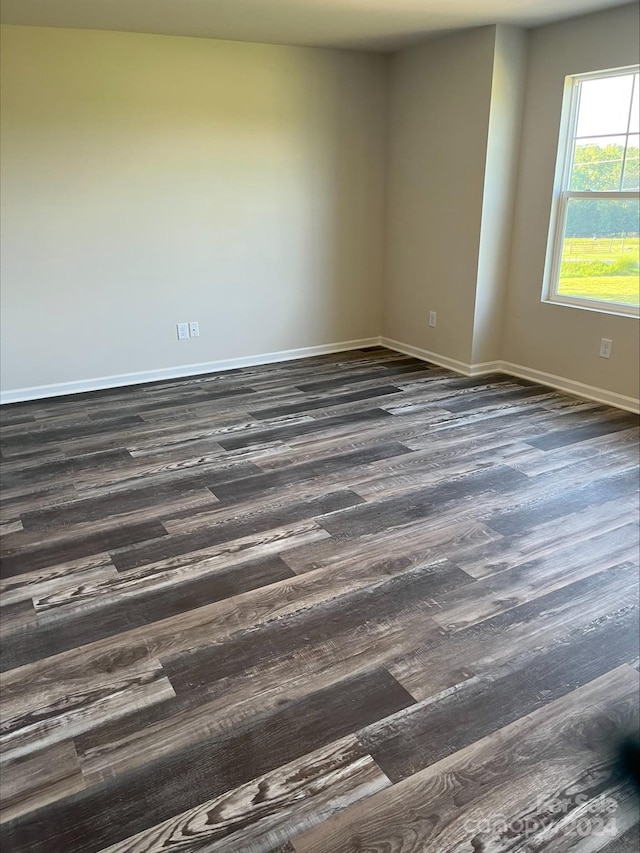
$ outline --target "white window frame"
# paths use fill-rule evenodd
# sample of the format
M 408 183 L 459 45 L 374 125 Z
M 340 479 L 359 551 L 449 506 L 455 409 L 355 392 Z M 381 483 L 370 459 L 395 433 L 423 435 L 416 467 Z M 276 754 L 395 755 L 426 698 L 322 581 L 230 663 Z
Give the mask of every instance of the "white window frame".
M 568 76 L 565 80 L 565 96 L 563 101 L 561 130 L 558 149 L 552 213 L 547 252 L 547 267 L 541 301 L 601 312 L 636 317 L 640 316 L 640 308 L 610 301 L 601 301 L 573 296 L 562 295 L 557 292 L 559 281 L 569 198 L 604 199 L 608 198 L 621 199 L 627 198 L 638 199 L 640 195 L 639 191 L 572 191 L 568 189 L 572 171 L 580 96 L 580 85 L 583 81 L 639 73 L 640 66 L 634 65 L 614 69 Z

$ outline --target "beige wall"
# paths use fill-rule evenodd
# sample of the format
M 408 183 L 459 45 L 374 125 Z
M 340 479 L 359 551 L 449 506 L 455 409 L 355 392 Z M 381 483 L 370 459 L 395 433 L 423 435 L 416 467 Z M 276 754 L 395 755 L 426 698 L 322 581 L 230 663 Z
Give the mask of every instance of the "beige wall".
M 537 29 L 532 32 L 524 117 L 503 351 L 503 358 L 511 362 L 634 398 L 638 397 L 638 320 L 541 302 L 564 82 L 567 75 L 638 63 L 638 6 L 632 5 Z M 607 361 L 597 356 L 601 336 L 614 340 L 612 358 Z
M 382 56 L 174 37 L 6 26 L 3 30 L 2 151 L 2 385 L 5 390 L 172 367 L 369 337 L 380 334 L 386 125 L 386 61 Z M 175 322 L 199 320 L 201 338 L 177 342 Z
M 375 55 L 159 36 L 13 27 L 3 28 L 2 159 L 2 382 L 4 391 L 205 363 L 380 335 L 467 365 L 498 360 L 633 398 L 638 396 L 638 320 L 541 302 L 564 79 L 566 75 L 637 62 L 638 7 L 628 6 L 534 30 L 528 34 L 507 26 L 487 27 L 435 39 L 387 58 Z M 178 343 L 175 322 L 199 320 L 202 337 Z M 597 357 L 600 337 L 614 339 L 612 360 Z M 430 310 L 438 312 L 437 328 L 427 326 Z
M 471 362 L 478 257 L 496 27 L 487 27 L 438 39 L 393 55 L 390 72 L 387 249 L 383 321 L 383 333 L 386 337 L 466 363 Z M 437 328 L 428 328 L 428 311 L 437 311 Z
M 485 164 L 473 331 L 473 339 L 471 363 L 480 364 L 501 359 L 505 301 L 508 288 L 508 275 L 519 151 L 528 41 L 528 33 L 521 28 L 501 26 L 496 27 L 490 100 L 487 148 Z

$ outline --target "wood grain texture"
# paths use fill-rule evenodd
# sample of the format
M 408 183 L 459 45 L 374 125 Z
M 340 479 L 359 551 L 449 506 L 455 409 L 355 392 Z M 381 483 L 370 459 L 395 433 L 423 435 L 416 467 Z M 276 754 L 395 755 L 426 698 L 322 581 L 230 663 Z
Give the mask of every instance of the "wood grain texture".
M 505 609 L 496 615 L 453 633 L 442 630 L 440 638 L 422 643 L 419 649 L 393 661 L 389 668 L 394 675 L 419 701 L 432 697 L 445 690 L 463 685 L 467 679 L 492 673 L 511 661 L 539 649 L 544 649 L 570 636 L 576 631 L 587 630 L 601 622 L 629 612 L 634 613 L 639 605 L 638 570 L 634 564 L 622 564 L 566 585 L 514 607 Z
M 198 845 L 216 853 L 242 851 L 273 851 L 272 845 L 283 839 L 286 844 L 289 837 L 322 822 L 347 806 L 388 786 L 390 782 L 354 738 L 350 736 L 306 755 L 221 796 L 203 803 L 123 842 L 110 846 L 105 853 L 160 853 L 182 849 L 193 850 Z
M 97 610 L 88 618 L 85 609 L 76 606 L 77 596 L 83 592 L 76 587 L 54 595 L 36 599 L 38 613 L 48 612 L 29 632 L 14 633 L 5 639 L 0 648 L 0 671 L 4 672 L 51 655 L 58 654 L 137 627 L 172 617 L 210 603 L 226 599 L 252 589 L 272 584 L 295 575 L 279 557 L 273 557 L 193 580 L 174 586 L 162 588 L 131 601 L 118 600 Z
M 362 727 L 377 717 L 386 716 L 412 703 L 414 699 L 382 668 L 371 670 L 290 703 L 283 697 L 282 706 L 269 714 L 249 721 L 228 735 L 193 744 L 166 757 L 153 761 L 126 777 L 126 797 L 117 795 L 121 787 L 121 779 L 107 782 L 66 798 L 52 807 L 44 807 L 9 823 L 12 842 L 33 851 L 50 849 L 50 837 L 57 837 L 63 849 L 69 849 L 81 839 L 85 851 L 95 851 L 153 826 L 164 818 L 168 805 L 175 812 L 182 812 L 192 804 L 223 793 Z M 110 803 L 109 810 L 104 808 L 105 801 Z
M 610 740 L 612 732 L 624 732 L 637 721 L 638 674 L 629 667 L 621 667 L 564 697 L 478 741 L 346 811 L 321 826 L 294 839 L 295 853 L 352 853 L 356 851 L 418 853 L 431 849 L 441 851 L 463 850 L 465 845 L 472 850 L 559 850 L 558 840 L 576 833 L 575 821 L 582 817 L 581 801 L 594 800 L 611 786 L 613 801 L 620 806 L 630 795 L 616 789 L 614 762 Z M 593 812 L 593 827 L 599 829 L 604 814 Z M 554 805 L 558 801 L 567 809 L 568 817 Z
M 637 853 L 637 850 L 640 849 L 640 824 L 636 822 L 629 830 L 612 841 L 603 848 L 607 853 Z
M 8 547 L 2 561 L 2 579 L 52 566 L 56 566 L 100 553 L 124 547 L 128 544 L 134 544 L 166 536 L 168 531 L 158 522 L 147 522 L 141 524 L 123 525 L 116 528 L 87 535 L 77 535 L 62 542 L 43 544 L 33 548 L 22 549 Z
M 64 741 L 32 754 L 11 760 L 3 765 L 0 775 L 0 821 L 4 822 L 43 806 L 52 801 L 68 796 L 84 789 L 85 785 L 73 741 Z
M 617 614 L 586 631 L 577 631 L 546 649 L 512 658 L 509 663 L 494 669 L 489 674 L 471 677 L 452 692 L 446 690 L 394 718 L 377 723 L 359 735 L 362 744 L 392 781 L 399 781 L 432 764 L 449 754 L 536 710 L 549 702 L 575 689 L 624 663 L 631 662 L 636 654 L 639 628 L 638 609 Z M 451 731 L 451 719 L 460 722 L 455 731 Z
M 148 706 L 135 713 L 97 727 L 75 739 L 84 777 L 89 785 L 127 773 L 144 764 L 150 754 L 157 758 L 196 741 L 232 731 L 252 718 L 270 713 L 279 706 L 285 693 L 289 701 L 303 699 L 309 692 L 311 683 L 315 691 L 328 688 L 345 679 L 409 653 L 428 639 L 440 633 L 419 608 L 406 608 L 401 619 L 380 619 L 357 632 L 339 632 L 317 642 L 305 642 L 290 655 L 282 656 L 216 681 L 207 680 L 169 701 Z
M 375 346 L 366 350 L 13 405 L 2 409 L 2 569 L 0 581 L 0 760 L 2 849 L 15 853 L 233 852 L 262 853 L 385 853 L 628 850 L 638 817 L 634 794 L 613 772 L 614 737 L 633 725 L 638 704 L 638 419 L 504 374 L 467 378 Z M 581 821 L 605 818 L 603 801 L 615 802 L 615 826 L 607 836 L 578 836 Z M 561 795 L 571 806 L 559 817 L 543 804 Z M 532 816 L 544 818 L 529 838 L 523 830 Z

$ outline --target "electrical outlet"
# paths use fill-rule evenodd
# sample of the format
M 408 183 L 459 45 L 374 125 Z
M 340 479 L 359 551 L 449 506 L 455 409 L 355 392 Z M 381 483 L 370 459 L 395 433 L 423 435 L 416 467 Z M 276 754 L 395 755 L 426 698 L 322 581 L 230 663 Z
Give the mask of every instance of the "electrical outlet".
M 435 328 L 436 326 L 437 318 L 437 314 L 434 310 L 429 312 L 429 317 L 428 321 L 429 327 Z
M 178 323 L 176 327 L 177 329 L 177 334 L 178 340 L 185 340 L 189 338 L 189 323 Z
M 613 344 L 613 340 L 611 339 L 602 338 L 600 344 L 599 356 L 602 358 L 609 359 L 611 356 L 612 348 Z
M 189 331 L 190 337 L 199 337 L 199 323 L 196 321 L 191 321 L 189 324 Z

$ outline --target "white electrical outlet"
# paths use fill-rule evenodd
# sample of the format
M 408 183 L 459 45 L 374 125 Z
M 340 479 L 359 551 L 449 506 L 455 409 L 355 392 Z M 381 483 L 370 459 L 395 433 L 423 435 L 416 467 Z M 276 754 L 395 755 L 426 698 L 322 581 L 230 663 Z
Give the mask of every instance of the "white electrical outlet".
M 189 324 L 189 331 L 190 337 L 199 337 L 199 323 L 196 321 L 191 321 Z
M 600 344 L 599 356 L 602 358 L 608 359 L 611 357 L 611 353 L 613 344 L 613 340 L 611 339 L 602 338 Z
M 430 311 L 429 313 L 429 317 L 428 321 L 429 327 L 435 328 L 436 326 L 437 319 L 437 315 L 435 311 Z
M 176 327 L 177 329 L 177 334 L 178 340 L 185 340 L 189 338 L 189 323 L 178 323 Z

